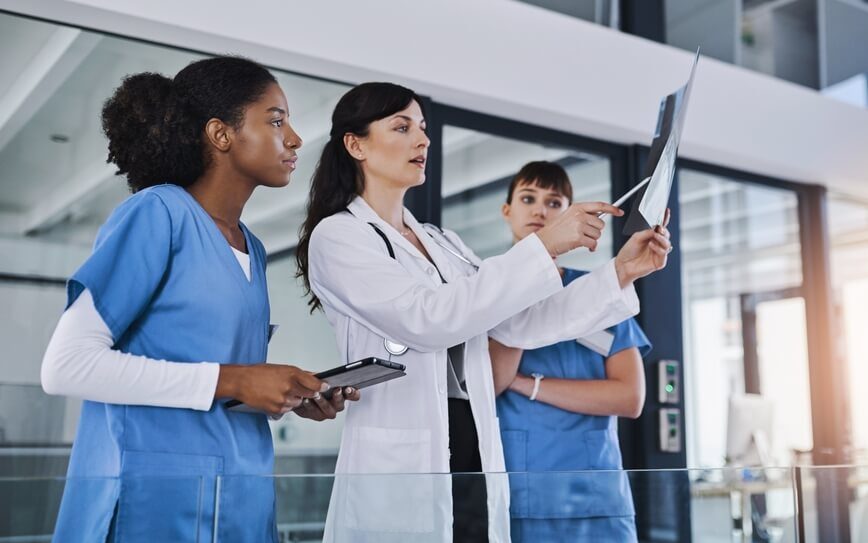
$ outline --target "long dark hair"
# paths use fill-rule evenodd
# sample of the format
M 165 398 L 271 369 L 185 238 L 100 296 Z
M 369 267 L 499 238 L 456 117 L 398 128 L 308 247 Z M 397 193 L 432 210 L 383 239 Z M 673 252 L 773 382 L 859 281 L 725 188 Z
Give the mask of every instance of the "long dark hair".
M 311 313 L 321 306 L 319 299 L 311 292 L 309 276 L 309 245 L 312 232 L 322 220 L 347 208 L 351 200 L 364 191 L 364 179 L 358 163 L 349 153 L 344 144 L 344 135 L 350 133 L 362 137 L 367 137 L 372 122 L 388 117 L 405 109 L 415 100 L 423 108 L 423 101 L 411 90 L 393 83 L 372 82 L 358 85 L 342 96 L 333 113 L 329 140 L 324 147 L 312 178 L 305 220 L 301 228 L 296 253 L 298 271 L 296 277 L 302 277 Z
M 224 56 L 193 62 L 183 69 L 172 79 L 157 73 L 146 72 L 127 76 L 104 105 L 102 111 L 102 129 L 109 141 L 107 162 L 118 165 L 118 174 L 126 174 L 130 191 L 135 192 L 150 186 L 167 183 L 187 186 L 203 175 L 210 163 L 210 155 L 204 144 L 204 128 L 209 119 L 216 118 L 237 128 L 243 121 L 245 107 L 262 97 L 268 86 L 277 81 L 269 71 L 255 62 L 241 57 Z

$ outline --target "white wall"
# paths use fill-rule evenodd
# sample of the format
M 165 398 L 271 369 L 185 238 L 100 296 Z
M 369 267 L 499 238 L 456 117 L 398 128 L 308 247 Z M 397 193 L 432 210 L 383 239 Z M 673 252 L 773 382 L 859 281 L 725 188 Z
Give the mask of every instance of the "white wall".
M 649 143 L 659 99 L 684 82 L 690 65 L 691 54 L 522 3 L 502 0 L 414 2 L 411 9 L 403 0 L 289 3 L 279 0 L 251 0 L 246 2 L 98 0 L 62 1 L 0 0 L 4 9 L 171 44 L 215 52 L 239 52 L 280 68 L 351 82 L 384 79 L 405 83 L 437 100 L 462 107 L 624 143 Z M 700 67 L 682 145 L 682 156 L 798 181 L 820 183 L 840 192 L 868 196 L 868 153 L 863 152 L 868 136 L 868 111 L 831 101 L 811 90 L 706 58 Z

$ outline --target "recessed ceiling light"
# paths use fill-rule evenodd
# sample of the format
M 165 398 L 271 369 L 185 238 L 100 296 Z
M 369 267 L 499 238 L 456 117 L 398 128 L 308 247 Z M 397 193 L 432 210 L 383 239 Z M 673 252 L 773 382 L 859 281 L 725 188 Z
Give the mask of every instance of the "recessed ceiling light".
M 61 134 L 51 134 L 50 137 L 51 141 L 57 143 L 66 143 L 69 141 L 69 137 L 65 135 Z

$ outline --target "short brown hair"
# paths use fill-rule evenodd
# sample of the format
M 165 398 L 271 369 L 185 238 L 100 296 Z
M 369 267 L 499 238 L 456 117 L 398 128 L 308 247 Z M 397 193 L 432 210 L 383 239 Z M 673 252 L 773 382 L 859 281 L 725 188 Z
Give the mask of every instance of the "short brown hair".
M 508 191 L 506 203 L 510 204 L 515 190 L 519 185 L 526 184 L 530 184 L 535 185 L 541 188 L 553 190 L 567 197 L 568 201 L 572 202 L 573 197 L 572 186 L 568 176 L 563 167 L 556 163 L 545 161 L 533 161 L 524 165 L 515 176 L 511 182 Z

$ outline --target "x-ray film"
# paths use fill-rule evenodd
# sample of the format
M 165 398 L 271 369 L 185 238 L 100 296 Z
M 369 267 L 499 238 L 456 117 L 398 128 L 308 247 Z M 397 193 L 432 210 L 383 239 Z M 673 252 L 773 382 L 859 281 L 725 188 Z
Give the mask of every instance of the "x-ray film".
M 676 91 L 661 100 L 656 128 L 643 178 L 650 177 L 650 181 L 646 187 L 638 192 L 634 200 L 623 231 L 626 236 L 662 224 L 670 195 L 679 144 L 693 81 L 699 57 L 699 49 L 697 51 L 687 83 Z

